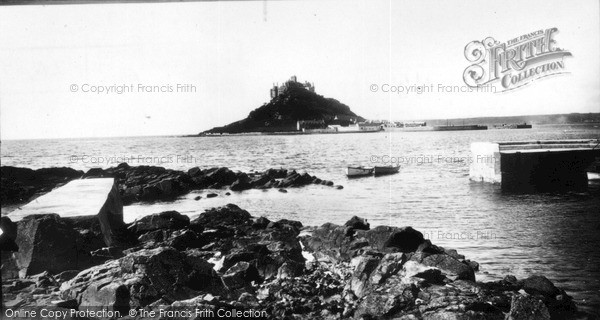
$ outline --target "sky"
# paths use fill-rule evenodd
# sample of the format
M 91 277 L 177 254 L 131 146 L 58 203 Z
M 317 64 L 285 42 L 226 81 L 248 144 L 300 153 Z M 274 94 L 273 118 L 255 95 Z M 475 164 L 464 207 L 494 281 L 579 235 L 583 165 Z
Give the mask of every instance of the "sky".
M 595 0 L 551 1 L 378 1 L 245 1 L 138 4 L 37 5 L 0 7 L 0 139 L 17 139 L 134 136 L 193 134 L 245 118 L 249 112 L 270 100 L 269 90 L 273 83 L 282 83 L 295 74 L 299 81 L 313 82 L 317 93 L 344 102 L 356 113 L 368 119 L 406 120 L 582 112 L 600 112 L 600 4 Z M 501 42 L 538 30 L 557 27 L 556 45 L 571 52 L 573 56 L 564 59 L 566 73 L 538 80 L 518 89 L 502 93 L 446 91 L 439 86 L 465 86 L 462 73 L 470 64 L 463 54 L 468 42 L 492 37 Z M 431 86 L 435 89 L 421 94 L 381 92 L 392 86 Z M 98 93 L 99 88 L 112 91 Z

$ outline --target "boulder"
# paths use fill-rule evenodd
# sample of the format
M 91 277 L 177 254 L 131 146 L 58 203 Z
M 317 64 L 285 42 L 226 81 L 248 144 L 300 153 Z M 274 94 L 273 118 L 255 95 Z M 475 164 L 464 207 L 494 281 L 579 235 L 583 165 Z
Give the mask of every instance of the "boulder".
M 236 173 L 225 167 L 214 169 L 209 169 L 205 176 L 207 178 L 213 183 L 217 183 L 221 185 L 230 185 L 238 179 Z
M 288 279 L 296 277 L 301 275 L 304 271 L 305 264 L 301 262 L 299 262 L 292 260 L 290 260 L 285 262 L 281 265 L 277 271 L 277 279 Z
M 190 217 L 183 215 L 176 211 L 166 211 L 160 213 L 149 215 L 137 220 L 131 224 L 128 228 L 130 231 L 138 235 L 152 231 L 161 229 L 174 230 L 186 228 L 190 223 Z
M 98 178 L 102 178 L 107 177 L 110 175 L 101 168 L 91 168 L 81 177 L 81 179 Z
M 190 177 L 195 177 L 201 174 L 202 174 L 202 170 L 198 167 L 194 167 L 190 169 L 189 169 L 187 173 Z
M 0 251 L 17 251 L 18 247 L 15 242 L 17 235 L 17 223 L 12 222 L 10 218 L 4 216 L 0 218 L 0 229 L 2 232 L 0 235 Z
M 381 257 L 370 255 L 364 255 L 357 257 L 353 258 L 350 265 L 354 267 L 354 269 L 350 283 L 350 288 L 356 296 L 360 298 L 365 295 L 371 283 L 370 280 L 371 275 L 378 266 L 380 262 Z
M 370 225 L 367 221 L 366 219 L 361 218 L 357 216 L 354 216 L 343 225 L 351 229 L 362 230 L 368 230 L 370 229 Z
M 555 287 L 553 283 L 545 277 L 540 275 L 534 275 L 524 280 L 522 289 L 526 292 L 533 295 L 539 294 L 545 297 L 554 299 L 554 297 L 560 293 L 559 289 Z
M 245 225 L 251 223 L 251 215 L 246 211 L 233 204 L 227 204 L 226 206 L 210 209 L 202 213 L 196 218 L 189 223 L 192 225 L 198 225 L 204 227 L 205 229 L 214 228 L 221 226 L 234 226 Z
M 17 223 L 18 232 L 15 242 L 19 248 L 18 252 L 14 253 L 15 260 L 21 276 L 26 276 L 39 273 L 46 271 L 53 273 L 59 273 L 66 270 L 78 269 L 78 256 L 77 239 L 81 235 L 76 231 L 56 214 L 46 214 L 44 215 L 34 215 L 28 216 Z
M 264 217 L 258 217 L 253 223 L 253 227 L 259 229 L 263 229 L 267 227 L 271 222 L 268 218 Z
M 190 230 L 183 230 L 174 232 L 166 243 L 168 245 L 178 250 L 192 249 L 197 248 L 201 248 L 205 245 L 208 244 L 203 237 L 199 237 L 194 231 Z
M 464 280 L 475 281 L 475 274 L 473 269 L 469 266 L 448 255 L 444 254 L 433 254 L 422 259 L 421 263 L 427 266 L 435 267 L 439 269 L 449 278 L 459 280 Z
M 240 191 L 247 190 L 252 188 L 252 184 L 248 181 L 245 179 L 238 179 L 232 183 L 230 187 L 231 190 L 234 191 Z
M 240 261 L 235 264 L 226 271 L 222 277 L 223 282 L 228 289 L 233 290 L 244 287 L 248 285 L 253 281 L 258 282 L 260 278 L 258 271 L 254 266 L 249 263 L 244 261 Z
M 265 185 L 266 184 L 271 181 L 272 178 L 268 175 L 266 174 L 262 174 L 264 175 L 255 176 L 250 182 L 252 188 L 263 188 Z
M 512 299 L 511 304 L 510 310 L 508 316 L 508 320 L 551 320 L 550 314 L 545 304 L 541 300 L 531 296 L 514 295 Z
M 413 306 L 418 295 L 419 290 L 414 284 L 402 282 L 400 278 L 395 277 L 387 281 L 376 290 L 374 290 L 361 300 L 354 314 L 356 319 L 364 318 L 393 318 L 394 314 L 404 309 L 407 309 Z
M 402 253 L 389 253 L 382 257 L 381 261 L 377 267 L 373 272 L 371 276 L 371 283 L 377 285 L 381 284 L 389 278 L 394 275 L 398 273 L 403 267 L 406 261 L 406 256 Z
M 108 308 L 108 310 L 127 311 L 131 308 L 137 308 L 146 306 L 162 297 L 175 297 L 188 299 L 198 294 L 196 290 L 202 290 L 216 294 L 223 293 L 221 281 L 212 268 L 212 265 L 197 255 L 181 252 L 169 247 L 161 247 L 154 249 L 145 249 L 131 253 L 124 257 L 117 260 L 112 260 L 81 272 L 71 280 L 62 284 L 60 290 L 61 297 L 66 300 L 73 299 L 77 300 L 79 310 L 95 310 L 99 308 Z
M 326 223 L 321 226 L 313 230 L 311 235 L 302 238 L 302 242 L 307 250 L 313 253 L 316 259 L 320 261 L 338 262 L 339 261 L 349 261 L 356 253 L 359 248 L 353 247 L 353 238 L 348 235 L 346 227 L 337 225 L 332 223 Z
M 413 252 L 424 242 L 424 238 L 422 233 L 416 230 L 411 227 L 403 227 L 394 230 L 384 244 L 384 247 L 391 248 L 398 248 L 399 251 L 404 252 Z

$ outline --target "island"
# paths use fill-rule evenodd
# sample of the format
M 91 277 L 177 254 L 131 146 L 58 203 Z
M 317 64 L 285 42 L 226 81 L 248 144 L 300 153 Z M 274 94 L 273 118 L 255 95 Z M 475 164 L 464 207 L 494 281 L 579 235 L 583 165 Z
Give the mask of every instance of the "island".
M 295 75 L 281 85 L 274 84 L 270 91 L 271 101 L 250 112 L 247 118 L 221 127 L 216 127 L 198 134 L 204 136 L 230 134 L 299 134 L 322 133 L 371 132 L 383 131 L 383 124 L 376 122 L 368 121 L 364 118 L 356 114 L 346 105 L 333 98 L 326 98 L 316 93 L 314 84 L 308 82 L 300 83 Z

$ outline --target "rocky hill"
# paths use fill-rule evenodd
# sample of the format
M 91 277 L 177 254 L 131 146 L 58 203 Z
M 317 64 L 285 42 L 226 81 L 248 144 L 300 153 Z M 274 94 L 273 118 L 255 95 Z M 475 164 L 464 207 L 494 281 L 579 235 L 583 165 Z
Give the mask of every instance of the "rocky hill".
M 299 120 L 323 120 L 326 124 L 332 122 L 336 118 L 340 121 L 345 121 L 354 120 L 363 121 L 365 119 L 352 112 L 348 106 L 332 98 L 327 98 L 305 89 L 300 83 L 292 82 L 287 82 L 288 89 L 264 105 L 250 112 L 247 118 L 227 125 L 222 127 L 216 127 L 200 134 L 211 133 L 234 133 L 257 132 L 279 132 L 296 131 L 296 122 Z

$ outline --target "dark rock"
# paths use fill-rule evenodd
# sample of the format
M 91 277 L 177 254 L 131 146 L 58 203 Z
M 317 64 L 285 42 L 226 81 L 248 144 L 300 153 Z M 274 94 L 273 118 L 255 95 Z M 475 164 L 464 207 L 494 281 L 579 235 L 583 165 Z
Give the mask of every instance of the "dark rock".
M 344 188 L 342 185 L 338 185 L 334 187 L 337 189 L 340 190 Z
M 159 198 L 160 198 L 161 192 L 161 190 L 156 186 L 152 185 L 150 186 L 146 186 L 142 188 L 142 192 L 140 196 L 140 200 L 149 201 L 155 200 Z
M 475 271 L 479 271 L 479 263 L 475 261 L 468 260 L 464 260 L 464 264 L 465 263 L 469 266 Z
M 197 201 L 201 199 L 201 196 L 197 196 L 193 199 Z
M 553 298 L 561 292 L 556 288 L 552 282 L 543 276 L 535 275 L 528 278 L 523 281 L 523 290 L 528 293 L 533 295 L 538 294 L 549 298 Z
M 140 235 L 137 239 L 140 243 L 158 243 L 163 241 L 168 238 L 168 235 L 166 231 L 167 230 L 156 230 L 147 232 Z
M 231 184 L 230 189 L 233 191 L 240 191 L 247 190 L 252 188 L 252 184 L 248 181 L 244 179 L 238 179 Z
M 117 169 L 127 169 L 132 168 L 127 164 L 129 163 L 124 162 L 123 163 L 119 163 L 116 168 Z
M 174 230 L 181 229 L 187 227 L 190 223 L 190 219 L 187 215 L 183 215 L 176 211 L 167 211 L 159 213 L 146 216 L 132 223 L 128 228 L 132 232 L 138 235 L 148 232 L 161 229 L 167 229 Z
M 279 268 L 277 272 L 277 279 L 287 279 L 296 277 L 302 275 L 304 271 L 304 263 L 299 262 L 291 260 L 283 263 Z
M 545 304 L 540 300 L 532 296 L 528 296 L 514 295 L 511 302 L 511 307 L 509 313 L 508 318 L 512 320 L 551 320 L 550 314 Z
M 403 266 L 406 261 L 406 256 L 402 253 L 389 253 L 382 257 L 380 262 L 376 269 L 372 272 L 370 281 L 372 284 L 379 285 L 385 282 L 389 278 L 397 274 L 401 270 Z
M 424 279 L 427 283 L 434 284 L 443 284 L 443 279 L 444 281 L 445 277 L 439 269 L 432 268 L 417 273 L 413 275 L 413 277 L 420 278 Z
M 270 222 L 267 226 L 267 228 L 271 228 L 282 229 L 292 230 L 292 233 L 297 234 L 301 231 L 300 230 L 303 226 L 301 222 L 292 220 L 285 219 L 281 219 L 275 222 Z
M 242 303 L 245 306 L 253 307 L 255 308 L 259 306 L 259 302 L 255 295 L 245 292 L 243 293 L 242 293 L 238 299 L 238 302 Z
M 267 227 L 271 222 L 268 218 L 264 217 L 260 217 L 254 221 L 253 226 L 254 227 L 259 229 L 263 229 Z
M 189 168 L 188 172 L 187 172 L 190 177 L 195 177 L 201 174 L 202 174 L 202 170 L 198 167 L 194 167 L 190 169 Z
M 98 178 L 102 178 L 107 177 L 110 175 L 101 168 L 91 168 L 81 177 L 81 179 Z
M 271 221 L 264 217 L 254 218 L 246 211 L 230 204 L 223 207 L 207 210 L 192 220 L 175 212 L 167 212 L 143 218 L 129 227 L 142 243 L 134 246 L 97 248 L 90 253 L 101 264 L 80 272 L 70 269 L 55 276 L 48 272 L 30 275 L 30 279 L 3 281 L 4 306 L 30 307 L 34 305 L 90 310 L 117 310 L 124 314 L 130 309 L 163 310 L 191 310 L 195 308 L 210 309 L 265 310 L 271 318 L 334 319 L 505 319 L 548 319 L 571 319 L 577 315 L 574 300 L 544 277 L 535 276 L 519 282 L 514 276 L 496 282 L 474 283 L 473 263 L 454 250 L 441 248 L 422 238 L 422 234 L 412 228 L 378 227 L 371 230 L 365 220 L 354 217 L 343 226 L 328 223 L 317 228 L 304 226 L 300 222 L 286 219 Z M 78 258 L 87 250 L 102 245 L 99 221 L 91 218 L 63 219 L 50 215 L 78 238 L 74 241 Z M 165 172 L 154 175 L 151 179 L 159 181 Z M 218 265 L 218 274 L 208 259 Z M 272 171 L 271 175 L 282 175 L 280 171 Z M 293 172 L 284 176 L 303 176 Z M 303 249 L 310 253 L 305 261 Z M 1 274 L 6 275 L 4 260 Z M 518 292 L 523 287 L 528 294 Z M 237 179 L 245 177 L 238 173 Z
M 14 221 L 13 223 L 10 218 L 5 216 L 1 216 L 3 217 L 0 217 L 0 229 L 2 230 L 2 234 L 0 237 L 7 240 L 15 240 L 17 236 L 17 225 Z
M 370 281 L 371 273 L 376 269 L 380 262 L 381 258 L 376 256 L 366 255 L 365 255 L 354 258 L 352 261 L 352 265 L 355 265 L 350 284 L 350 288 L 356 296 L 360 298 L 364 296 L 371 283 Z
M 61 300 L 56 302 L 55 305 L 57 307 L 68 309 L 77 309 L 78 305 L 77 300 L 73 299 L 69 300 Z
M 248 285 L 254 281 L 259 281 L 260 277 L 256 268 L 249 263 L 244 261 L 240 261 L 228 269 L 222 277 L 224 285 L 231 290 L 237 289 Z
M 458 254 L 458 252 L 454 249 L 444 249 L 444 252 L 454 258 L 458 260 L 464 260 L 466 256 Z
M 219 195 L 215 193 L 210 193 L 206 195 L 207 198 L 211 198 L 216 197 Z
M 18 246 L 15 242 L 17 235 L 17 224 L 11 221 L 10 218 L 4 216 L 0 218 L 0 229 L 2 230 L 2 234 L 0 236 L 0 251 L 10 252 L 18 250 Z
M 378 226 L 372 229 L 364 231 L 362 230 L 357 230 L 355 236 L 365 238 L 369 243 L 371 247 L 381 251 L 390 251 L 413 252 L 417 250 L 425 241 L 425 240 L 421 232 L 417 231 L 410 227 L 405 227 L 401 228 L 386 226 Z
M 78 260 L 78 256 L 77 240 L 80 234 L 76 231 L 56 214 L 47 214 L 45 215 L 34 215 L 28 216 L 17 222 L 18 233 L 15 241 L 20 250 L 14 254 L 19 272 L 22 276 L 36 274 L 45 271 L 55 273 L 59 273 L 66 270 L 77 269 L 82 262 Z
M 441 269 L 445 273 L 447 277 L 455 279 L 475 281 L 475 276 L 474 271 L 472 268 L 465 264 L 448 255 L 442 254 L 435 254 L 426 257 L 420 262 L 427 266 L 432 266 Z
M 303 238 L 302 241 L 304 245 L 309 252 L 312 252 L 317 260 L 322 261 L 338 262 L 339 261 L 349 261 L 356 253 L 359 249 L 352 245 L 355 240 L 348 235 L 346 227 L 330 223 L 326 223 L 321 226 L 313 230 L 311 235 Z
M 203 290 L 217 294 L 222 293 L 221 281 L 208 262 L 192 253 L 183 253 L 167 246 L 150 250 L 145 249 L 131 253 L 124 257 L 117 260 L 112 260 L 98 266 L 85 270 L 72 279 L 61 286 L 61 295 L 63 299 L 74 299 L 78 301 L 78 310 L 94 309 L 101 305 L 109 310 L 123 311 L 127 312 L 131 308 L 137 308 L 146 306 L 164 296 L 174 296 L 189 299 L 196 295 L 195 290 Z
M 401 282 L 399 278 L 393 278 L 386 282 L 377 290 L 373 291 L 360 301 L 355 312 L 355 318 L 363 317 L 364 318 L 374 317 L 379 318 L 391 318 L 397 312 L 404 309 L 407 309 L 413 306 L 419 290 L 414 284 Z
M 236 182 L 237 178 L 236 173 L 227 168 L 223 167 L 221 168 L 214 169 L 209 169 L 205 176 L 209 179 L 214 183 L 217 183 L 221 185 L 231 185 L 235 180 Z
M 363 230 L 369 230 L 370 228 L 370 224 L 366 221 L 368 220 L 355 216 L 353 216 L 350 220 L 345 223 L 344 225 L 352 229 Z
M 55 278 L 58 283 L 62 283 L 72 279 L 73 278 L 81 271 L 79 270 L 66 270 L 56 275 Z
M 388 239 L 384 244 L 384 247 L 389 247 L 398 248 L 402 252 L 413 252 L 424 242 L 424 238 L 422 233 L 416 230 L 411 227 L 403 227 L 396 230 L 392 233 Z
M 201 248 L 208 243 L 203 238 L 199 237 L 194 231 L 190 230 L 184 230 L 184 231 L 174 235 L 166 243 L 166 244 L 178 250 L 183 250 L 191 248 Z
M 35 283 L 36 287 L 41 288 L 46 288 L 51 286 L 55 286 L 58 284 L 54 277 L 49 273 L 46 271 L 43 272 L 39 274 L 33 275 L 32 274 L 29 278 L 36 282 Z
M 194 225 L 199 225 L 205 228 L 215 228 L 219 226 L 234 226 L 245 225 L 251 223 L 251 215 L 246 211 L 233 204 L 225 205 L 227 206 L 207 210 L 200 215 L 189 224 Z
M 223 259 L 222 267 L 220 271 L 225 272 L 230 268 L 236 264 L 240 262 L 248 262 L 252 261 L 257 258 L 257 253 L 252 251 L 248 250 L 239 249 L 226 255 Z
M 417 253 L 421 253 L 426 255 L 433 254 L 438 254 L 445 253 L 444 248 L 443 248 L 433 245 L 429 239 L 425 239 L 423 243 L 422 242 L 416 250 Z
M 117 247 L 106 247 L 104 248 L 98 249 L 91 252 L 91 256 L 94 257 L 99 258 L 95 260 L 97 261 L 101 261 L 101 263 L 105 262 L 106 260 L 115 259 L 119 258 L 123 256 L 123 250 Z
M 287 176 L 287 170 L 285 169 L 275 169 L 271 168 L 273 169 L 269 169 L 263 173 L 265 174 L 265 175 L 273 179 L 278 179 L 283 178 Z
M 280 192 L 285 193 L 289 192 L 285 189 L 281 188 L 277 190 Z
M 272 179 L 268 174 L 264 174 L 254 178 L 250 181 L 251 187 L 256 188 L 261 188 L 265 186 L 265 184 L 266 184 L 272 180 Z

